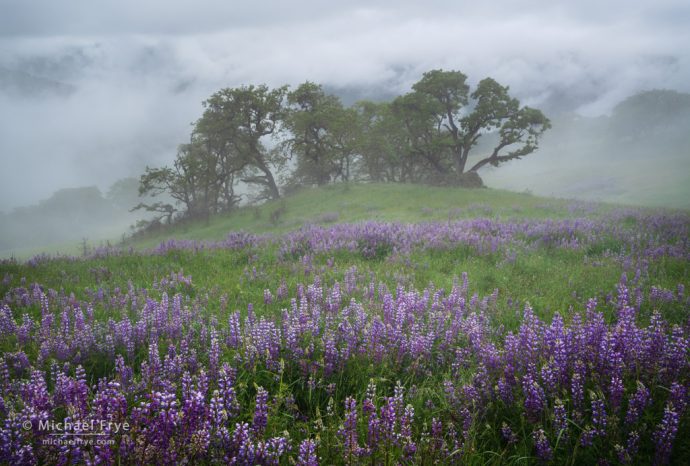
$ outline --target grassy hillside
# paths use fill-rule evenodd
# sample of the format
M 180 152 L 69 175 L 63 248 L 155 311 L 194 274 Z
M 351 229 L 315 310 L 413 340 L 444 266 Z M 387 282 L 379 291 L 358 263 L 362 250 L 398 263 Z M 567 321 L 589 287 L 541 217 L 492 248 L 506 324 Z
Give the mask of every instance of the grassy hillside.
M 444 222 L 477 217 L 508 218 L 560 218 L 609 210 L 611 206 L 580 201 L 563 200 L 501 190 L 450 188 L 395 183 L 397 184 L 375 184 L 331 185 L 319 188 L 304 189 L 281 200 L 268 202 L 258 207 L 244 207 L 235 212 L 211 218 L 209 222 L 194 222 L 190 224 L 176 226 L 162 233 L 149 235 L 131 243 L 138 247 L 152 247 L 167 239 L 221 240 L 231 231 L 241 230 L 256 233 L 281 233 L 298 229 L 309 224 L 351 223 L 371 220 L 387 222 Z M 271 214 L 282 209 L 283 213 L 272 221 Z
M 299 229 L 306 225 L 321 225 L 358 222 L 370 220 L 389 222 L 444 222 L 480 217 L 510 219 L 527 218 L 563 218 L 585 215 L 598 215 L 617 207 L 613 204 L 553 198 L 503 190 L 448 188 L 396 183 L 392 184 L 342 184 L 301 190 L 278 201 L 271 201 L 259 206 L 247 206 L 230 213 L 212 217 L 209 221 L 198 221 L 177 225 L 159 232 L 146 234 L 129 241 L 124 245 L 142 249 L 152 248 L 169 239 L 182 239 L 215 241 L 222 240 L 231 231 L 278 234 Z M 43 247 L 19 248 L 0 252 L 0 257 L 14 257 L 24 260 L 41 253 L 75 255 L 83 254 L 84 245 L 82 240 L 55 244 Z M 96 247 L 112 244 L 121 244 L 122 234 L 113 231 L 112 236 L 87 237 L 87 247 Z M 276 211 L 282 211 L 276 218 L 271 217 Z

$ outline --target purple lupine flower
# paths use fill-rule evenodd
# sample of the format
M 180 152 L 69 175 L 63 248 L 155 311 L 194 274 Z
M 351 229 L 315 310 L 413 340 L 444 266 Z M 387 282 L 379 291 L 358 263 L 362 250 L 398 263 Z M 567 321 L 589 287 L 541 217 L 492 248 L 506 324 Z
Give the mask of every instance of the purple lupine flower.
M 538 429 L 540 430 L 533 431 L 532 435 L 536 450 L 537 457 L 540 461 L 545 462 L 549 462 L 553 457 L 553 452 L 551 448 L 550 444 L 543 429 Z
M 329 333 L 324 340 L 324 375 L 327 376 L 334 372 L 339 360 L 339 353 L 336 344 L 334 336 Z
M 396 410 L 399 415 L 402 414 L 404 407 L 404 388 L 398 379 L 394 388 L 394 392 L 393 401 L 395 405 Z
M 541 348 L 541 344 L 543 329 L 543 324 L 535 315 L 530 305 L 526 304 L 523 314 L 523 319 L 519 331 L 519 337 L 520 353 L 518 356 L 525 366 L 530 362 L 537 360 L 539 352 Z
M 16 333 L 18 341 L 21 346 L 25 346 L 29 341 L 30 335 L 32 331 L 34 326 L 34 322 L 28 314 L 24 313 L 22 316 L 22 325 L 17 328 Z
M 368 454 L 372 454 L 378 448 L 378 444 L 381 438 L 381 420 L 378 415 L 375 407 L 369 399 L 365 399 L 363 408 L 366 408 L 368 412 L 367 432 L 366 445 L 367 443 L 366 452 Z M 370 405 L 370 409 L 366 407 Z
M 624 394 L 624 387 L 621 378 L 617 376 L 613 376 L 610 383 L 609 388 L 609 402 L 613 408 L 614 412 L 618 411 Z
M 635 431 L 631 431 L 628 436 L 628 439 L 625 447 L 618 444 L 614 445 L 614 449 L 616 453 L 618 460 L 623 464 L 631 464 L 636 455 L 638 450 L 639 438 L 639 434 Z
M 541 374 L 541 379 L 548 393 L 552 393 L 555 392 L 557 385 L 559 381 L 559 370 L 555 367 L 555 363 L 549 362 L 542 367 Z
M 235 390 L 233 386 L 235 377 L 235 370 L 225 365 L 224 365 L 220 372 L 218 383 L 219 394 L 220 394 L 223 404 L 223 408 L 226 412 L 229 418 L 234 417 L 239 411 L 240 407 L 237 398 Z
M 12 311 L 8 305 L 4 304 L 0 309 L 0 337 L 3 337 L 16 334 L 17 329 L 16 324 L 12 316 Z M 53 314 L 47 314 L 51 316 Z
M 628 405 L 628 409 L 625 420 L 627 424 L 635 424 L 641 416 L 644 410 L 650 404 L 650 392 L 639 380 L 637 383 L 637 389 L 634 395 L 629 400 Z
M 236 312 L 231 313 L 228 319 L 228 333 L 226 341 L 228 346 L 232 348 L 237 348 L 239 345 L 241 340 L 241 336 L 240 315 L 239 311 L 234 311 Z
M 396 404 L 393 397 L 386 397 L 383 405 L 380 410 L 381 414 L 381 424 L 382 428 L 381 431 L 384 439 L 390 442 L 396 442 L 397 438 L 396 434 L 397 416 Z
M 337 281 L 333 286 L 327 302 L 327 310 L 331 313 L 336 313 L 340 307 L 342 298 L 340 287 L 340 285 Z
M 193 386 L 193 380 L 191 375 L 189 371 L 185 371 L 182 376 L 180 381 L 181 385 L 182 400 L 187 399 L 192 396 Z
M 103 379 L 99 384 L 97 392 L 92 402 L 92 411 L 99 420 L 121 421 L 126 419 L 127 411 L 127 401 L 120 389 L 120 384 L 114 381 L 106 382 Z
M 276 295 L 279 300 L 282 300 L 288 297 L 288 289 L 287 284 L 284 279 L 281 279 L 281 283 L 276 292 Z
M 268 466 L 278 466 L 280 463 L 280 459 L 284 453 L 288 451 L 290 447 L 285 437 L 275 437 L 265 441 L 258 441 L 255 447 L 256 463 L 259 464 L 264 464 Z
M 307 379 L 307 384 L 306 384 L 309 391 L 313 391 L 316 389 L 317 385 L 316 381 L 313 376 L 310 376 L 308 380 Z
M 261 438 L 267 425 L 268 415 L 268 392 L 262 387 L 258 387 L 256 397 L 255 409 L 252 428 L 253 433 L 257 438 Z
M 211 377 L 215 379 L 218 375 L 220 352 L 220 348 L 218 338 L 214 329 L 211 333 L 211 343 L 209 353 L 209 370 Z
M 84 461 L 85 451 L 80 444 L 69 442 L 71 434 L 77 436 L 82 433 L 81 429 L 75 425 L 75 427 L 64 432 L 60 436 L 63 444 L 59 446 L 59 450 L 57 462 L 59 464 L 67 464 L 70 462 L 78 463 Z M 80 418 L 73 418 L 68 416 L 64 420 L 65 424 L 68 425 L 76 421 L 80 421 Z
M 500 397 L 503 402 L 507 405 L 512 404 L 514 399 L 513 392 L 513 386 L 506 381 L 505 377 L 501 377 L 497 383 L 497 390 Z
M 150 454 L 160 455 L 159 461 L 176 463 L 179 454 L 176 449 L 170 448 L 171 440 L 173 443 L 178 431 L 182 415 L 179 410 L 179 406 L 174 393 L 154 392 L 149 395 L 150 402 L 142 401 L 140 405 L 132 410 L 132 423 L 142 427 L 141 433 L 143 441 L 150 446 Z
M 236 423 L 232 438 L 232 447 L 231 452 L 229 452 L 230 457 L 226 459 L 229 464 L 246 465 L 254 464 L 255 456 L 254 447 L 251 441 L 250 429 L 248 423 Z
M 338 434 L 343 438 L 345 454 L 349 459 L 349 463 L 352 464 L 352 457 L 360 455 L 360 448 L 358 443 L 357 420 L 357 403 L 355 399 L 351 397 L 347 397 L 345 401 L 345 419 L 343 428 L 339 430 Z
M 596 434 L 600 436 L 606 436 L 607 420 L 607 415 L 605 407 L 604 401 L 598 398 L 594 398 L 591 400 L 592 416 L 592 420 Z
M 572 377 L 571 382 L 571 393 L 573 404 L 576 408 L 581 408 L 584 398 L 584 382 L 583 378 L 579 372 L 575 372 Z
M 413 441 L 412 436 L 411 423 L 413 422 L 414 414 L 414 409 L 411 405 L 407 405 L 400 419 L 400 436 L 403 441 L 403 452 L 406 458 L 410 459 L 416 453 L 417 449 L 416 443 Z
M 526 413 L 531 420 L 535 421 L 539 419 L 543 411 L 545 404 L 545 397 L 543 389 L 539 385 L 532 377 L 531 373 L 527 373 L 523 378 L 522 382 L 525 399 L 524 405 Z
M 184 437 L 189 438 L 203 430 L 206 426 L 207 414 L 207 408 L 204 397 L 200 391 L 194 391 L 191 396 L 183 401 L 181 421 L 181 428 Z
M 224 404 L 220 394 L 219 390 L 214 390 L 209 403 L 209 415 L 211 423 L 217 434 L 220 434 L 228 419 L 228 413 L 224 408 Z
M 160 380 L 162 366 L 159 352 L 157 343 L 158 342 L 154 341 L 149 344 L 148 359 L 148 367 L 149 373 L 147 374 L 149 382 L 154 385 Z
M 296 465 L 299 466 L 318 466 L 318 457 L 316 453 L 316 444 L 313 440 L 307 439 L 302 441 L 299 448 L 299 453 Z
M 30 383 L 25 384 L 23 388 L 23 401 L 29 406 L 38 411 L 49 411 L 52 406 L 52 401 L 48 391 L 47 385 L 42 371 L 34 370 L 31 374 L 31 379 Z
M 561 400 L 556 400 L 553 411 L 554 413 L 554 428 L 557 435 L 563 441 L 567 440 L 568 436 L 568 426 L 566 409 Z
M 670 341 L 665 346 L 663 354 L 663 366 L 666 380 L 672 380 L 678 377 L 684 369 L 688 367 L 687 358 L 688 351 L 690 350 L 690 343 L 683 329 L 675 324 L 672 328 Z
M 666 464 L 669 462 L 674 442 L 678 429 L 680 418 L 671 403 L 667 403 L 661 423 L 657 427 L 653 435 L 656 447 L 655 456 L 655 464 Z
M 594 438 L 597 436 L 597 431 L 590 426 L 587 426 L 583 431 L 580 437 L 580 444 L 585 447 L 588 447 L 593 445 Z
M 111 445 L 105 444 L 103 445 L 97 444 L 93 446 L 95 454 L 94 464 L 102 465 L 116 465 L 116 459 L 115 454 Z M 106 436 L 110 437 L 112 434 L 110 428 L 106 427 L 103 432 Z
M 197 391 L 201 393 L 201 395 L 205 397 L 208 392 L 209 380 L 208 376 L 202 367 L 196 377 L 197 381 Z
M 3 427 L 0 430 L 0 461 L 7 464 L 36 465 L 37 461 L 34 455 L 32 446 L 24 443 L 24 431 L 22 424 L 25 420 L 29 420 L 33 425 L 33 420 L 25 418 L 23 419 L 19 416 L 5 418 Z
M 673 382 L 670 389 L 669 399 L 668 400 L 673 406 L 676 412 L 681 415 L 684 413 L 688 403 L 687 388 L 677 382 Z
M 510 427 L 507 423 L 503 422 L 501 430 L 501 433 L 504 440 L 510 445 L 514 444 L 518 442 L 518 438 L 517 436 Z
M 440 452 L 443 448 L 444 444 L 443 433 L 443 426 L 442 422 L 438 419 L 432 417 L 431 424 L 431 445 L 432 451 L 436 452 Z

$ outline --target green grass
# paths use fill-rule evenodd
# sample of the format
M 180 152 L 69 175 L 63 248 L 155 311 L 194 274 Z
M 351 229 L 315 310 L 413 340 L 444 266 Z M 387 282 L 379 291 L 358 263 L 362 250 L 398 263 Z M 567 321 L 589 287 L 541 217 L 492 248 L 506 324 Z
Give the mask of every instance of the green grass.
M 617 207 L 613 205 L 575 202 L 491 189 L 461 189 L 402 184 L 340 184 L 300 191 L 282 200 L 272 201 L 260 206 L 248 206 L 231 213 L 214 217 L 210 221 L 176 225 L 161 233 L 138 238 L 128 244 L 140 250 L 154 247 L 167 239 L 222 240 L 231 231 L 280 234 L 310 224 L 323 224 L 325 214 L 337 213 L 337 222 L 358 222 L 370 220 L 402 222 L 440 222 L 479 217 L 510 219 L 553 219 L 601 215 Z M 449 289 L 455 276 L 468 272 L 474 292 L 487 295 L 497 288 L 503 301 L 523 305 L 528 301 L 541 316 L 548 318 L 556 311 L 566 315 L 571 307 L 581 308 L 588 298 L 612 292 L 624 270 L 621 264 L 605 253 L 620 251 L 620 245 L 613 239 L 604 238 L 582 251 L 540 248 L 508 260 L 501 254 L 479 254 L 466 247 L 458 247 L 450 251 L 415 252 L 409 257 L 383 257 L 378 260 L 367 260 L 349 253 L 335 253 L 326 257 L 314 256 L 314 271 L 328 280 L 342 280 L 344 271 L 355 265 L 363 274 L 373 274 L 392 288 L 400 281 L 420 289 L 431 283 Z M 264 288 L 276 289 L 282 278 L 287 277 L 289 287 L 312 280 L 292 261 L 278 260 L 276 246 L 271 246 L 251 252 L 222 250 L 198 253 L 174 250 L 162 256 L 127 255 L 80 261 L 65 259 L 53 260 L 32 268 L 20 263 L 5 263 L 1 270 L 56 289 L 71 288 L 77 291 L 100 286 L 125 287 L 130 281 L 138 287 L 150 287 L 152 281 L 180 271 L 192 275 L 197 289 L 210 290 L 217 296 L 223 292 L 231 296 L 230 307 L 245 309 L 248 303 L 262 303 Z M 679 261 L 667 260 L 653 266 L 654 285 L 672 288 L 681 282 L 689 283 L 688 265 Z M 275 222 L 271 222 L 271 213 L 282 207 L 285 213 Z M 110 275 L 104 281 L 95 271 L 100 268 L 108 270 Z M 519 313 L 499 317 L 516 323 Z M 209 312 L 217 312 L 217 302 L 210 300 Z M 634 227 L 634 219 L 623 219 L 627 227 Z M 253 268 L 258 269 L 258 278 L 249 277 Z
M 484 297 L 499 289 L 500 314 L 491 317 L 509 328 L 515 328 L 520 320 L 522 308 L 528 302 L 540 317 L 549 320 L 556 311 L 567 318 L 573 309 L 582 310 L 588 299 L 596 296 L 602 303 L 608 293 L 613 293 L 625 268 L 612 257 L 597 256 L 591 257 L 584 251 L 559 250 L 548 252 L 541 250 L 517 256 L 514 260 L 507 260 L 500 254 L 479 254 L 463 246 L 449 251 L 416 251 L 409 256 L 366 259 L 357 254 L 346 252 L 314 256 L 309 267 L 304 267 L 298 259 L 277 260 L 276 245 L 252 252 L 219 250 L 196 253 L 184 250 L 175 250 L 162 255 L 127 255 L 85 260 L 55 259 L 34 267 L 20 263 L 2 264 L 2 275 L 13 275 L 12 285 L 17 286 L 21 277 L 56 290 L 65 289 L 83 299 L 87 298 L 87 290 L 125 288 L 131 283 L 138 288 L 151 288 L 153 283 L 180 271 L 192 276 L 194 288 L 177 290 L 191 296 L 208 295 L 206 313 L 224 323 L 227 316 L 220 311 L 219 298 L 224 294 L 228 296 L 228 312 L 236 309 L 244 310 L 251 302 L 260 314 L 278 316 L 281 308 L 289 306 L 289 298 L 278 305 L 267 306 L 263 305 L 263 290 L 270 289 L 274 294 L 283 279 L 293 292 L 299 283 L 308 284 L 318 274 L 325 283 L 343 282 L 345 272 L 354 265 L 362 277 L 374 276 L 393 291 L 398 283 L 421 290 L 432 283 L 438 288 L 451 289 L 454 280 L 466 272 L 470 279 L 470 292 Z M 666 259 L 650 265 L 648 284 L 673 289 L 679 282 L 690 286 L 690 267 L 684 260 Z M 36 309 L 35 318 L 40 318 L 40 310 Z
M 16 248 L 0 251 L 0 259 L 5 258 L 9 259 L 14 258 L 22 260 L 27 259 L 40 254 L 47 254 L 54 255 L 56 254 L 71 255 L 77 256 L 83 254 L 83 243 L 76 241 L 72 241 L 70 242 L 66 242 L 56 243 L 39 246 Z

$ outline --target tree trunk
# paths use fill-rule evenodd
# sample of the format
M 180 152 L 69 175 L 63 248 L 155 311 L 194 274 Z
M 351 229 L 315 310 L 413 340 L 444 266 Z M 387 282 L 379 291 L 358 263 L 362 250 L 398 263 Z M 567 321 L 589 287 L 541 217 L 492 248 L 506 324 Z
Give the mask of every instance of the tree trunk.
M 462 176 L 464 169 L 464 165 L 462 162 L 461 158 L 456 156 L 454 159 L 455 171 L 456 179 L 458 179 Z
M 253 154 L 254 161 L 256 162 L 256 165 L 259 169 L 264 175 L 265 180 L 265 184 L 269 191 L 271 199 L 280 199 L 280 193 L 278 187 L 272 174 L 270 170 L 266 164 L 264 159 L 264 155 L 258 150 L 256 141 L 252 141 L 250 144 L 250 148 Z
M 280 199 L 280 194 L 279 189 L 271 172 L 268 168 L 264 168 L 266 170 L 262 169 L 265 175 L 267 188 L 268 188 L 272 199 Z
M 466 163 L 468 158 L 469 149 L 464 147 L 460 147 L 459 152 L 456 156 L 455 160 L 456 164 L 456 177 L 459 179 L 465 172 Z

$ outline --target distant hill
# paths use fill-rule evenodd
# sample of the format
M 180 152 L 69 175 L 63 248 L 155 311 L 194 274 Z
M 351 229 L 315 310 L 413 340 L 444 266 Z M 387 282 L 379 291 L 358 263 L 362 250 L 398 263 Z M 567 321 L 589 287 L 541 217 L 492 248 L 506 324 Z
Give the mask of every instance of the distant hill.
M 535 154 L 495 170 L 481 173 L 486 182 L 491 186 L 514 190 L 528 189 L 537 194 L 646 205 L 690 208 L 690 94 L 666 90 L 652 90 L 639 93 L 624 100 L 615 107 L 610 116 L 591 118 L 569 113 L 551 116 L 553 128 L 545 133 L 539 149 Z
M 690 94 L 677 92 L 672 90 L 652 90 L 636 94 L 624 100 L 615 107 L 610 118 L 609 127 L 612 143 L 622 144 L 626 151 L 635 150 L 639 152 L 641 148 L 647 151 L 657 148 L 663 148 L 664 152 L 672 152 L 690 154 Z
M 149 216 L 144 212 L 129 213 L 130 209 L 142 200 L 137 197 L 138 179 L 126 178 L 116 181 L 105 196 L 94 186 L 62 189 L 57 191 L 49 198 L 34 205 L 17 208 L 9 213 L 0 213 L 0 256 L 7 256 L 21 250 L 39 251 L 43 248 L 50 249 L 79 242 L 86 238 L 91 245 L 97 244 L 101 241 L 118 241 L 138 219 Z

